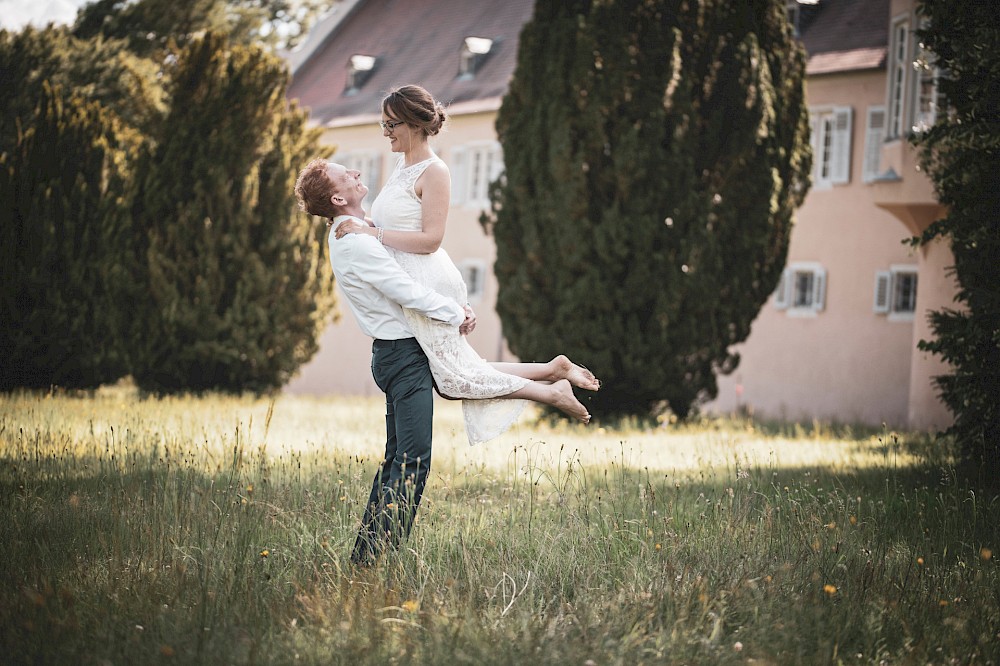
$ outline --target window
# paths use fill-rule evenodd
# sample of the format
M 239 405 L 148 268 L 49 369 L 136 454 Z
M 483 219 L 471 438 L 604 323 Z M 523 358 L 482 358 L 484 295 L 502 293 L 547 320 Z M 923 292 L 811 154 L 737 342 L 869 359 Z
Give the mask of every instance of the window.
M 890 57 L 888 72 L 889 85 L 888 94 L 888 138 L 893 139 L 898 138 L 902 135 L 904 126 L 904 108 L 906 99 L 907 71 L 910 67 L 909 50 L 909 24 L 907 20 L 903 19 L 894 22 L 892 27 Z
M 794 36 L 798 37 L 800 34 L 800 10 L 798 0 L 789 0 L 786 4 L 786 13 L 789 23 L 792 28 Z
M 881 149 L 885 135 L 885 108 L 881 106 L 868 107 L 867 116 L 867 122 L 863 171 L 863 182 L 870 182 L 878 177 L 880 173 Z
M 487 38 L 477 37 L 466 37 L 462 46 L 460 56 L 459 79 L 469 79 L 474 77 L 478 69 L 490 53 L 493 45 L 493 40 Z
M 822 189 L 837 184 L 847 184 L 850 180 L 851 145 L 852 133 L 852 107 L 832 107 L 815 109 L 810 112 L 811 140 L 813 152 L 813 181 L 817 188 Z
M 354 54 L 349 60 L 344 93 L 348 95 L 355 94 L 362 87 L 373 71 L 377 62 L 377 57 L 360 54 Z
M 930 128 L 936 121 L 938 112 L 945 108 L 945 101 L 939 90 L 938 81 L 940 77 L 940 69 L 936 66 L 933 54 L 924 48 L 923 43 L 917 43 L 917 57 L 913 64 L 915 72 L 916 90 L 914 97 L 912 132 L 922 132 Z M 925 20 L 921 27 L 928 25 Z
M 905 321 L 912 320 L 916 309 L 917 284 L 918 278 L 916 266 L 902 265 L 891 266 L 889 271 L 880 271 L 876 273 L 873 311 L 878 314 L 887 314 L 890 320 Z
M 360 172 L 362 181 L 370 190 L 362 202 L 363 207 L 368 210 L 380 190 L 381 176 L 381 154 L 376 151 L 361 151 L 357 152 L 338 153 L 332 158 L 348 169 L 354 169 Z
M 452 202 L 457 203 L 464 203 L 470 206 L 489 207 L 489 184 L 498 178 L 503 169 L 502 152 L 499 142 L 489 142 L 456 147 L 452 149 L 450 165 L 452 173 Z
M 913 132 L 922 132 L 933 126 L 936 121 L 938 112 L 943 106 L 943 98 L 938 89 L 939 69 L 925 64 L 921 66 L 917 73 L 917 93 L 915 97 L 914 122 L 912 128 Z
M 468 299 L 470 303 L 474 303 L 482 299 L 485 290 L 486 272 L 486 265 L 485 261 L 478 259 L 467 259 L 459 262 L 458 266 L 468 290 Z
M 778 286 L 773 295 L 774 306 L 778 309 L 786 310 L 790 316 L 813 316 L 825 308 L 826 271 L 819 264 L 811 262 L 798 262 L 789 265 L 784 271 L 779 281 Z

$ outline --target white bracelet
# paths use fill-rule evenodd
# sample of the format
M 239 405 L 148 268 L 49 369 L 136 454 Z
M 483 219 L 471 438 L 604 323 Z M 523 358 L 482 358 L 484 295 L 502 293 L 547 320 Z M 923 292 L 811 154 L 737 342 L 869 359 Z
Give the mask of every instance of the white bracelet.
M 377 230 L 377 239 L 380 244 L 383 244 L 383 237 L 384 229 L 380 227 Z

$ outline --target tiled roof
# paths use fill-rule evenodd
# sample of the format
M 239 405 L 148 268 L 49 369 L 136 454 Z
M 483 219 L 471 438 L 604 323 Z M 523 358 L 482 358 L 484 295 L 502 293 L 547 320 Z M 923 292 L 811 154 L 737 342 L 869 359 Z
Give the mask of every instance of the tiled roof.
M 373 121 L 380 116 L 379 102 L 390 89 L 399 85 L 414 83 L 424 86 L 453 113 L 498 107 L 515 67 L 518 38 L 522 25 L 531 18 L 535 0 L 360 0 L 294 73 L 288 95 L 310 108 L 313 120 L 326 125 L 339 125 Z M 466 37 L 486 37 L 494 42 L 490 53 L 472 78 L 459 79 L 460 52 Z M 348 64 L 355 53 L 378 57 L 376 68 L 356 92 L 345 94 Z
M 380 116 L 379 101 L 390 88 L 412 82 L 424 86 L 454 114 L 497 109 L 515 68 L 518 37 L 522 27 L 532 16 L 533 0 L 356 0 L 336 23 L 331 31 L 295 70 L 288 97 L 300 99 L 315 121 L 330 127 L 374 122 Z M 804 21 L 801 38 L 808 54 L 807 76 L 880 68 L 885 66 L 889 28 L 889 0 L 822 0 L 815 6 L 803 5 Z M 490 54 L 472 79 L 458 78 L 461 47 L 466 37 L 484 37 L 495 40 Z M 378 57 L 378 65 L 356 93 L 345 94 L 349 59 L 356 54 Z
M 887 53 L 890 0 L 822 0 L 814 10 L 815 14 L 802 31 L 801 39 L 808 54 L 807 76 L 884 67 Z

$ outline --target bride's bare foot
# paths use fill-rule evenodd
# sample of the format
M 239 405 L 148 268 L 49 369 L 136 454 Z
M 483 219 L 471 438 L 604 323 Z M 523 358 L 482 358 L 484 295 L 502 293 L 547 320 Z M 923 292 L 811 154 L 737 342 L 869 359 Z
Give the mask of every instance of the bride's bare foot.
M 556 369 L 555 374 L 557 378 L 563 378 L 567 380 L 574 386 L 587 390 L 594 391 L 598 391 L 600 387 L 600 381 L 587 369 L 581 366 L 575 364 L 564 355 L 555 357 L 552 362 Z
M 560 410 L 584 423 L 589 423 L 591 416 L 587 410 L 577 399 L 573 393 L 572 388 L 568 380 L 562 378 L 551 385 L 555 393 L 555 399 L 552 404 Z

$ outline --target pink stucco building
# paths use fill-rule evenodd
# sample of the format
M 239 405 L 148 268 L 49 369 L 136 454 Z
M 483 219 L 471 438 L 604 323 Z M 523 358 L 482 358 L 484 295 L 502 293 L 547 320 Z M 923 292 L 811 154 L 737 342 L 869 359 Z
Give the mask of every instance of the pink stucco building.
M 925 313 L 951 304 L 956 287 L 945 273 L 953 258 L 944 242 L 916 250 L 903 242 L 942 214 L 907 137 L 933 120 L 939 106 L 934 68 L 914 66 L 922 57 L 914 31 L 918 24 L 914 0 L 802 0 L 789 2 L 789 16 L 809 54 L 807 84 L 814 155 L 813 186 L 797 214 L 784 279 L 754 323 L 750 338 L 738 348 L 743 360 L 735 373 L 719 379 L 719 397 L 704 408 L 721 413 L 748 409 L 761 416 L 875 424 L 922 429 L 947 425 L 951 417 L 936 397 L 930 378 L 944 370 L 938 361 L 917 350 L 917 341 L 930 337 Z M 294 75 L 289 95 L 311 109 L 313 120 L 325 128 L 325 140 L 335 148 L 331 158 L 362 170 L 374 196 L 395 162 L 377 124 L 381 95 L 396 84 L 419 83 L 449 105 L 451 125 L 431 143 L 453 173 L 453 199 L 444 246 L 465 274 L 480 322 L 471 342 L 487 360 L 510 359 L 495 311 L 494 245 L 477 220 L 488 204 L 486 186 L 503 168 L 493 122 L 515 65 L 519 29 L 531 16 L 534 0 L 407 0 L 344 0 L 290 59 Z M 377 394 L 369 369 L 369 344 L 347 313 L 325 331 L 319 353 L 286 388 L 293 393 Z

